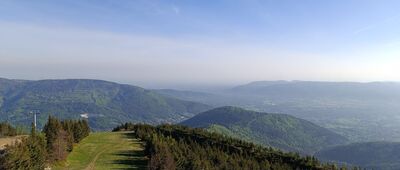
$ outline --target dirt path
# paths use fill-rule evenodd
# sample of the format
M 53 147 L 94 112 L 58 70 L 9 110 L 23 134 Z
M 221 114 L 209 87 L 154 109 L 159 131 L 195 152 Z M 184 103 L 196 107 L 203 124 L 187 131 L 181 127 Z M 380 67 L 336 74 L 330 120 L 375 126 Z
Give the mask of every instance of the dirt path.
M 85 169 L 86 170 L 95 170 L 95 164 L 100 155 L 104 153 L 104 152 L 108 150 L 104 150 L 102 151 L 97 154 L 96 155 L 92 161 L 90 163 Z
M 16 142 L 17 141 L 21 140 L 24 137 L 28 137 L 25 135 L 21 136 L 17 136 L 11 137 L 0 138 L 0 150 L 4 149 L 6 145 L 10 145 Z

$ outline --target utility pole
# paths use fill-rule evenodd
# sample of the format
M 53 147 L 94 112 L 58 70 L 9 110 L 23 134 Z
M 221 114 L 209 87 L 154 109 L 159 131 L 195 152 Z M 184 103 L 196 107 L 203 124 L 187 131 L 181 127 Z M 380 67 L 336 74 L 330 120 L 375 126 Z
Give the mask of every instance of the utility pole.
M 34 118 L 33 122 L 34 120 L 33 124 L 34 122 L 34 127 L 36 130 L 37 124 L 37 114 L 39 114 L 41 113 L 37 110 L 33 110 L 29 112 L 31 113 L 29 114 L 33 114 Z

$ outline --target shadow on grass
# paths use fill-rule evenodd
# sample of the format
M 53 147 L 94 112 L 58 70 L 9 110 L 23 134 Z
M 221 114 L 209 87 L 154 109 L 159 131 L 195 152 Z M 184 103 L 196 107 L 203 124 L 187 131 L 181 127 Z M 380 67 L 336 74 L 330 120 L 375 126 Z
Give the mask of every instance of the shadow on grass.
M 123 165 L 129 167 L 127 168 L 116 168 L 114 169 L 127 170 L 132 170 L 147 169 L 147 159 L 146 159 L 144 151 L 129 150 L 127 151 L 121 151 L 114 154 L 118 156 L 122 158 L 121 159 L 113 161 L 112 163 L 115 164 Z M 131 139 L 135 139 L 135 137 L 133 133 L 124 133 L 124 138 Z

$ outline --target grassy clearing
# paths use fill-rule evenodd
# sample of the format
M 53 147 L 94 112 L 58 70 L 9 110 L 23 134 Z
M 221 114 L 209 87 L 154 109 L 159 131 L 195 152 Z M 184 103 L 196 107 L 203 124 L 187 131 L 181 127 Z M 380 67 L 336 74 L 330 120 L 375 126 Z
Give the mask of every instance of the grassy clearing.
M 75 146 L 73 151 L 68 157 L 65 165 L 55 167 L 54 169 L 83 170 L 81 169 L 89 170 L 93 170 L 128 169 L 146 169 L 147 161 L 144 155 L 142 143 L 136 139 L 132 138 L 132 133 L 128 132 L 103 132 L 99 133 L 93 133 L 85 139 L 81 141 L 79 145 Z

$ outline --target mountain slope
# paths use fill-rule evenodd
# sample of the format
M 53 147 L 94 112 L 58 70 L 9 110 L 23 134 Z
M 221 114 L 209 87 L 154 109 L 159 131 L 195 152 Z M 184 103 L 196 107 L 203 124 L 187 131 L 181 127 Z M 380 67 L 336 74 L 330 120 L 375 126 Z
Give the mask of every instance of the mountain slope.
M 395 170 L 400 169 L 400 143 L 388 142 L 368 142 L 366 143 L 357 143 L 329 148 L 322 150 L 315 154 L 319 159 L 327 161 L 334 161 L 339 162 L 356 165 L 367 168 L 372 169 L 391 169 Z
M 167 122 L 172 123 L 180 121 L 202 111 L 209 109 L 209 106 L 198 103 L 185 101 L 169 97 L 162 96 L 152 91 L 138 87 L 97 80 L 55 80 L 25 81 L 20 83 L 12 88 L 5 91 L 1 96 L 2 100 L 1 113 L 0 119 L 6 120 L 19 123 L 28 123 L 32 119 L 26 114 L 32 110 L 38 110 L 42 113 L 39 117 L 39 127 L 47 117 L 47 115 L 52 114 L 60 118 L 79 118 L 81 114 L 88 113 L 91 127 L 95 129 L 109 129 L 123 122 L 130 121 L 137 122 L 158 123 Z
M 299 119 L 292 116 L 281 114 L 273 114 L 250 111 L 235 107 L 222 107 L 201 113 L 181 123 L 183 125 L 202 128 L 207 128 L 211 131 L 217 132 L 262 144 L 273 146 L 288 151 L 296 151 L 308 154 L 314 153 L 322 148 L 334 145 L 344 144 L 348 140 L 343 137 L 326 129 L 305 120 Z

